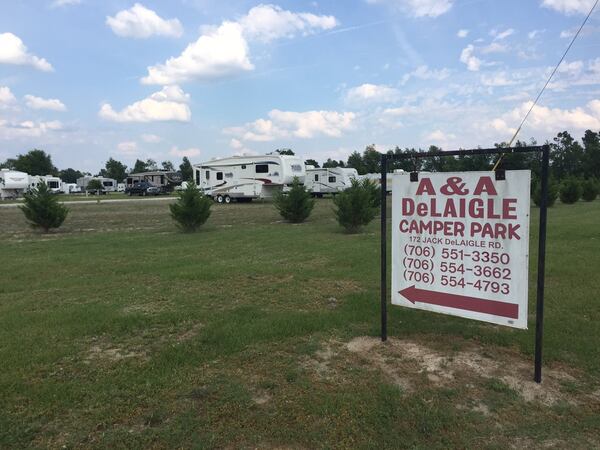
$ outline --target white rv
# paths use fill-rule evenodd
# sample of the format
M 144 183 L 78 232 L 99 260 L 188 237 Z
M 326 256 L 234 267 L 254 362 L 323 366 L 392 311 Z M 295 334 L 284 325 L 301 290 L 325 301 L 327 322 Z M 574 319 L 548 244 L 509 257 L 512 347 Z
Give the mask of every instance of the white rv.
M 255 198 L 271 198 L 277 191 L 286 190 L 296 176 L 302 184 L 305 180 L 305 167 L 302 159 L 296 156 L 284 155 L 264 155 L 262 156 L 238 156 L 210 161 L 193 166 L 195 183 L 206 195 L 211 197 L 219 203 L 229 203 L 233 200 L 240 201 L 249 201 Z
M 363 175 L 359 176 L 360 179 L 368 179 L 372 182 L 378 185 L 381 185 L 381 173 L 370 173 Z M 386 192 L 391 194 L 392 188 L 392 173 L 387 173 L 386 180 Z M 401 169 L 395 169 L 393 173 L 401 173 L 405 171 Z
M 82 191 L 80 187 L 75 183 L 67 183 L 63 182 L 62 187 L 62 193 L 69 194 L 81 193 Z
M 99 180 L 102 184 L 105 192 L 116 192 L 118 184 L 117 180 L 109 178 L 98 176 L 95 177 L 91 176 L 85 176 L 77 179 L 77 185 L 82 189 L 80 190 L 85 191 L 90 181 L 94 179 Z
M 321 197 L 325 194 L 335 194 L 344 190 L 350 187 L 352 179 L 359 179 L 357 170 L 353 168 L 316 168 L 310 165 L 306 165 L 306 180 L 305 184 L 307 188 L 314 196 Z
M 6 169 L 0 169 L 0 199 L 4 200 L 7 199 L 13 199 L 22 195 L 29 187 L 29 176 L 27 173 Z
M 49 189 L 52 193 L 58 193 L 62 192 L 62 180 L 58 177 L 56 177 L 51 175 L 48 175 L 44 176 L 38 176 L 39 182 L 45 182 Z

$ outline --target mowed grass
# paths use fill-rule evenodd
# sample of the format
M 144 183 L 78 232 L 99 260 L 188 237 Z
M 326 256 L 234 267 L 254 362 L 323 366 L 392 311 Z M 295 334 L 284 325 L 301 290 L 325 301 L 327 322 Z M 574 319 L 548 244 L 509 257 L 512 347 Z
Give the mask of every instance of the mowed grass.
M 74 205 L 62 229 L 47 236 L 29 231 L 18 208 L 0 209 L 0 406 L 0 447 L 257 448 L 482 448 L 531 447 L 588 448 L 600 445 L 600 276 L 600 201 L 556 206 L 549 210 L 544 355 L 545 380 L 541 388 L 532 385 L 538 210 L 532 212 L 529 331 L 523 331 L 390 306 L 389 344 L 366 339 L 379 333 L 379 237 L 377 221 L 359 235 L 345 235 L 335 222 L 330 200 L 321 200 L 307 224 L 293 225 L 282 222 L 270 203 L 215 206 L 207 225 L 197 234 L 177 233 L 164 202 Z

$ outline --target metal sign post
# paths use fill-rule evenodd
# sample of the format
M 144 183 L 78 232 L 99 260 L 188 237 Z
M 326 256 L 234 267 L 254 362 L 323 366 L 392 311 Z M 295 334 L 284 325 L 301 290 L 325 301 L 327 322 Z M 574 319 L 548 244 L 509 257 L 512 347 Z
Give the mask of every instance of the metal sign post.
M 396 243 L 392 253 L 394 274 L 392 298 L 394 304 L 444 313 L 522 328 L 527 328 L 528 278 L 529 196 L 523 197 L 523 193 L 529 190 L 529 172 L 499 170 L 491 176 L 483 172 L 465 172 L 452 174 L 424 173 L 421 186 L 418 173 L 405 174 L 394 176 L 395 209 L 393 220 L 397 222 L 393 240 L 397 241 L 400 232 L 405 233 L 411 241 L 430 243 L 425 246 L 407 244 L 402 246 L 404 253 L 415 247 L 430 254 L 425 260 L 402 255 Z M 539 237 L 535 347 L 535 382 L 541 382 L 545 259 L 549 150 L 548 145 L 540 147 L 501 148 L 394 154 L 382 154 L 381 160 L 381 340 L 387 340 L 387 209 L 386 200 L 388 161 L 446 156 L 489 155 L 516 153 L 542 153 Z M 468 202 L 474 205 L 487 205 L 491 222 L 469 211 L 470 215 L 456 215 L 455 204 Z M 505 261 L 490 261 L 484 266 L 477 262 L 480 254 L 506 257 Z M 460 259 L 460 264 L 447 262 L 449 251 L 472 259 Z M 407 270 L 406 260 L 410 263 L 427 264 L 420 270 Z M 449 276 L 445 271 L 449 265 L 462 271 L 458 276 Z M 444 216 L 454 220 L 443 219 L 436 207 L 444 202 L 446 206 Z M 452 237 L 462 236 L 470 238 L 466 244 L 456 242 Z M 479 245 L 503 250 L 498 254 L 492 250 L 480 251 Z M 494 202 L 500 203 L 503 209 L 500 215 L 494 209 Z M 451 226 L 459 227 L 456 235 L 446 229 Z M 462 189 L 469 184 L 476 185 L 474 190 Z M 497 272 L 504 274 L 502 280 L 495 280 Z M 435 233 L 430 230 L 432 225 L 441 227 Z M 482 269 L 495 275 L 476 273 Z M 436 200 L 436 192 L 444 194 Z M 470 235 L 463 231 L 466 226 L 470 231 Z M 407 229 L 408 223 L 417 228 Z M 509 236 L 507 229 L 516 232 Z M 459 180 L 462 184 L 459 189 L 456 184 Z M 457 245 L 460 249 L 447 249 Z

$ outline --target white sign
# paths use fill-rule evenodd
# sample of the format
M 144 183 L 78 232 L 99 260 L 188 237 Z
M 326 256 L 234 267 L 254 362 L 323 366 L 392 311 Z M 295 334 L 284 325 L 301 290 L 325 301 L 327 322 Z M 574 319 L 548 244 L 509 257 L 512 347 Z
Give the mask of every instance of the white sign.
M 393 174 L 392 249 L 392 304 L 447 314 L 519 328 L 527 329 L 529 228 L 530 214 L 530 170 L 505 171 L 505 180 L 495 180 L 495 172 L 418 173 L 418 181 L 411 181 L 409 172 Z

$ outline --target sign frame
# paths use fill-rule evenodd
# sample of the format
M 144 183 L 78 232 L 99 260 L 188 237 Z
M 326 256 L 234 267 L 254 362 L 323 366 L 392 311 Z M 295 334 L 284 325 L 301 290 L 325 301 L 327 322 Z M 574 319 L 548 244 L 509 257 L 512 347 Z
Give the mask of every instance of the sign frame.
M 381 153 L 381 233 L 381 266 L 380 270 L 381 318 L 381 339 L 384 343 L 387 339 L 387 318 L 388 284 L 387 237 L 387 183 L 388 161 L 430 158 L 446 156 L 499 155 L 519 153 L 541 153 L 541 192 L 538 247 L 536 317 L 534 371 L 534 381 L 541 384 L 542 374 L 543 324 L 544 312 L 545 264 L 546 243 L 549 158 L 550 145 L 511 148 L 495 148 L 445 151 L 437 152 L 409 152 L 394 154 Z M 496 179 L 501 181 L 505 176 L 505 170 L 494 170 Z M 418 172 L 411 172 L 411 177 L 418 178 Z

